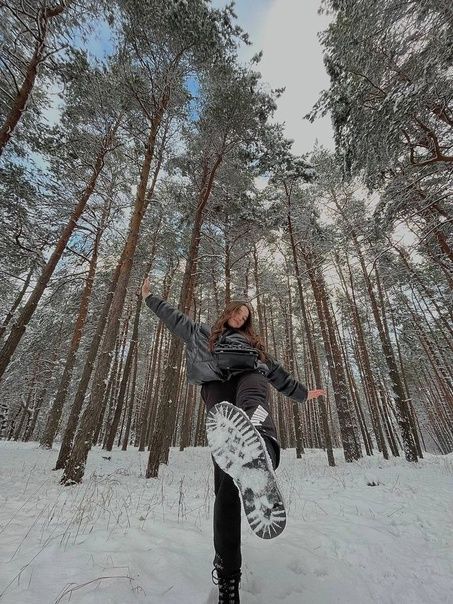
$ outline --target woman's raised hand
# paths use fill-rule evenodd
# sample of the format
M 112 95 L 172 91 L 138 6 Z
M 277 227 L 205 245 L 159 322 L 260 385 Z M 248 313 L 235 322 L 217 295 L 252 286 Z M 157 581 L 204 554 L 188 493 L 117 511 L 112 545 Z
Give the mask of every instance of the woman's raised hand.
M 309 390 L 307 396 L 307 400 L 311 400 L 317 398 L 321 396 L 326 396 L 326 390 L 322 389 L 316 389 L 312 390 Z
M 151 292 L 151 287 L 149 277 L 147 276 L 144 280 L 143 284 L 142 285 L 142 296 L 144 300 Z

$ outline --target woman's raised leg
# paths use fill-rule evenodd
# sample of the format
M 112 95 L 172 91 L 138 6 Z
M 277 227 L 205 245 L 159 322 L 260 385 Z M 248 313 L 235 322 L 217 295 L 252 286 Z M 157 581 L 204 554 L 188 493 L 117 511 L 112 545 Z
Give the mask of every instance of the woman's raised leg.
M 262 436 L 269 454 L 271 458 L 274 469 L 279 465 L 280 455 L 280 447 L 278 441 L 276 427 L 270 413 L 269 400 L 269 385 L 265 376 L 257 371 L 242 373 L 238 377 L 235 404 L 239 407 L 244 410 Z
M 241 504 L 238 491 L 231 477 L 222 470 L 214 461 L 214 484 L 215 498 L 213 520 L 215 559 L 216 568 L 218 573 L 227 576 L 233 575 L 239 572 L 241 567 Z M 215 404 L 225 401 L 234 404 L 236 393 L 236 380 L 232 379 L 227 382 L 209 382 L 202 386 L 201 394 L 208 412 Z

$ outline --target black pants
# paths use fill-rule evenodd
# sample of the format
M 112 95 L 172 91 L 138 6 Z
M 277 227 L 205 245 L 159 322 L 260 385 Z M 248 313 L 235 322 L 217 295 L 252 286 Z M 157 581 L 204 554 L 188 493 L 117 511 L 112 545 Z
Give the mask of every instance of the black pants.
M 221 558 L 224 575 L 236 573 L 241 567 L 241 504 L 238 490 L 231 477 L 227 474 L 214 462 L 214 483 L 215 497 L 213 526 L 214 532 L 214 546 L 216 554 Z M 216 403 L 227 401 L 241 408 L 251 417 L 255 409 L 260 406 L 269 413 L 268 393 L 268 381 L 260 372 L 253 371 L 236 375 L 226 382 L 213 381 L 203 384 L 201 394 L 208 412 Z M 280 451 L 276 436 L 275 426 L 269 414 L 262 427 L 256 426 L 262 436 L 274 467 L 278 466 L 280 455 Z

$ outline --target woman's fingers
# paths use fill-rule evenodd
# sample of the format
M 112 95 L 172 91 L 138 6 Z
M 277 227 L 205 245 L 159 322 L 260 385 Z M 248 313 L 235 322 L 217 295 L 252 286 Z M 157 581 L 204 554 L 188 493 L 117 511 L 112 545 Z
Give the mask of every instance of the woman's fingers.
M 326 396 L 326 390 L 322 389 L 316 389 L 308 391 L 307 398 L 309 400 L 320 397 L 321 396 Z
M 142 287 L 142 297 L 145 298 L 150 294 L 151 290 L 150 281 L 148 276 L 144 279 Z

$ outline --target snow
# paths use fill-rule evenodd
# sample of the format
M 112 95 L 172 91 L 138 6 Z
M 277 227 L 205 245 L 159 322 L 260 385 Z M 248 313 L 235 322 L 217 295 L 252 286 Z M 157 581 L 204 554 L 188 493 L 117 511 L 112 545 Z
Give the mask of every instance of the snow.
M 59 486 L 60 472 L 51 471 L 59 451 L 39 449 L 35 443 L 1 442 L 0 447 L 0 604 L 106 603 L 205 604 L 216 602 L 216 588 L 210 583 L 213 554 L 211 536 L 213 498 L 210 454 L 206 448 L 172 449 L 168 466 L 163 466 L 158 479 L 144 479 L 147 452 L 113 450 L 110 459 L 102 459 L 106 452 L 96 448 L 89 455 L 84 483 L 69 487 Z M 406 603 L 453 603 L 453 456 L 429 456 L 414 465 L 398 457 L 386 462 L 378 455 L 350 464 L 344 463 L 341 451 L 336 451 L 337 467 L 329 468 L 324 453 L 310 449 L 298 461 L 293 450 L 286 450 L 277 474 L 287 507 L 287 528 L 281 536 L 268 542 L 257 538 L 243 519 L 243 575 L 240 600 L 244 604 Z

